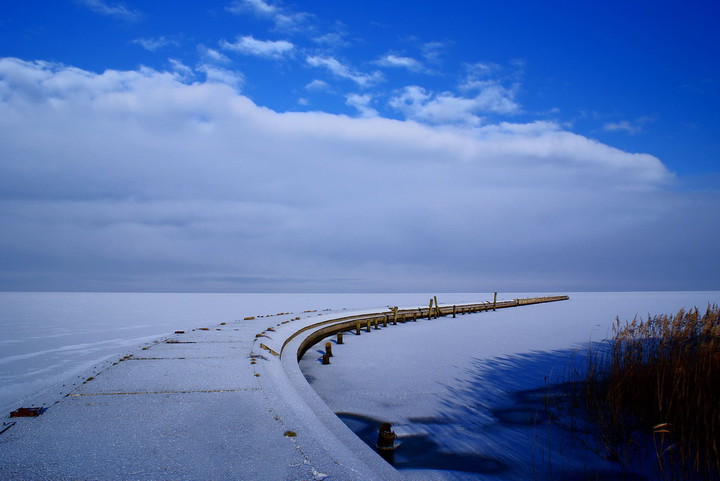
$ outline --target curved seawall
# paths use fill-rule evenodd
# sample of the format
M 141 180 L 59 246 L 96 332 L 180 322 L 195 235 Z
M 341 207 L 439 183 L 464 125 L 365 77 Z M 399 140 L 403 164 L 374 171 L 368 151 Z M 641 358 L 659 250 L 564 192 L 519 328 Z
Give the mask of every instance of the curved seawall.
M 40 407 L 42 413 L 36 417 L 4 417 L 0 437 L 0 479 L 121 479 L 125 480 L 198 479 L 320 479 L 333 475 L 338 479 L 399 479 L 403 477 L 362 442 L 330 411 L 305 380 L 296 361 L 308 348 L 325 337 L 349 330 L 374 329 L 377 324 L 401 325 L 417 319 L 447 315 L 462 315 L 463 310 L 497 309 L 522 305 L 525 299 L 454 306 L 433 306 L 382 311 L 280 313 L 179 332 L 145 345 L 129 355 L 100 364 L 79 377 L 38 394 L 19 407 Z M 532 302 L 546 302 L 562 298 L 538 298 Z

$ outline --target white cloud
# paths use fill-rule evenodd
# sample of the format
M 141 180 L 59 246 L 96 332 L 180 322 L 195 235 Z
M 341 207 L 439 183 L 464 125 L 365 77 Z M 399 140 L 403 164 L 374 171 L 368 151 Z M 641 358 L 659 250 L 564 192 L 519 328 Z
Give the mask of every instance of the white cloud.
M 32 288 L 34 279 L 51 279 L 57 289 L 71 281 L 78 289 L 98 286 L 199 289 L 212 283 L 213 289 L 237 290 L 249 285 L 221 279 L 253 278 L 280 279 L 268 289 L 303 290 L 437 290 L 543 288 L 524 284 L 522 279 L 540 272 L 552 279 L 572 278 L 572 288 L 661 287 L 693 273 L 692 288 L 715 281 L 720 202 L 715 194 L 668 192 L 663 186 L 673 178 L 660 161 L 651 155 L 627 153 L 544 122 L 525 124 L 502 123 L 473 128 L 429 125 L 381 118 L 358 118 L 314 112 L 279 113 L 257 105 L 226 84 L 238 83 L 237 74 L 203 67 L 210 81 L 186 83 L 174 73 L 149 70 L 92 72 L 50 63 L 0 59 L 0 283 L 0 287 Z M 356 108 L 372 104 L 368 95 L 347 98 Z M 413 94 L 422 105 L 438 99 L 417 89 Z M 443 273 L 428 280 L 427 272 Z
M 326 82 L 318 79 L 314 79 L 305 86 L 305 89 L 309 91 L 330 91 L 331 89 L 330 85 Z
M 646 124 L 655 120 L 651 117 L 641 117 L 633 121 L 625 120 L 614 122 L 608 122 L 603 125 L 603 130 L 610 132 L 624 132 L 633 135 L 645 132 L 645 126 Z
M 189 67 L 185 65 L 180 61 L 176 59 L 169 59 L 169 62 L 172 69 L 178 76 L 178 78 L 182 79 L 186 82 L 194 78 L 194 74 L 193 70 Z
M 292 43 L 284 40 L 270 41 L 257 40 L 252 36 L 242 36 L 237 38 L 235 42 L 228 42 L 224 40 L 220 42 L 221 47 L 225 49 L 230 50 L 247 55 L 279 59 L 291 53 L 295 47 Z
M 227 8 L 228 11 L 238 14 L 247 13 L 251 13 L 259 17 L 268 19 L 273 22 L 278 29 L 289 30 L 296 30 L 303 27 L 309 19 L 309 14 L 302 12 L 292 12 L 285 8 L 263 0 L 234 0 Z
M 330 56 L 308 56 L 306 60 L 308 64 L 314 67 L 318 67 L 325 68 L 338 77 L 348 79 L 354 82 L 362 88 L 366 88 L 381 82 L 383 79 L 381 72 L 364 73 L 360 72 Z
M 164 36 L 159 37 L 141 38 L 133 39 L 132 43 L 138 44 L 147 50 L 153 52 L 165 47 L 172 46 L 179 46 L 179 44 L 176 40 L 170 39 Z
M 406 118 L 432 124 L 461 124 L 476 126 L 481 124 L 481 118 L 477 114 L 482 110 L 480 105 L 474 99 L 458 97 L 447 92 L 436 95 L 418 86 L 407 86 L 389 100 L 389 106 L 403 114 Z
M 228 57 L 214 49 L 207 47 L 203 45 L 198 46 L 198 50 L 202 58 L 205 63 L 226 64 L 230 63 L 230 59 Z
M 244 76 L 239 72 L 227 69 L 211 64 L 200 64 L 197 68 L 197 70 L 205 73 L 206 79 L 208 83 L 215 83 L 224 84 L 231 87 L 236 90 L 241 90 L 244 83 Z
M 350 43 L 345 39 L 346 35 L 341 32 L 331 32 L 315 37 L 314 36 L 313 41 L 318 44 L 335 49 L 348 46 Z
M 137 10 L 133 10 L 121 3 L 108 3 L 103 0 L 76 0 L 78 3 L 87 7 L 94 12 L 103 15 L 109 16 L 128 21 L 134 21 L 139 20 L 143 16 L 141 12 Z
M 346 96 L 346 104 L 356 109 L 362 117 L 378 117 L 378 112 L 369 105 L 372 103 L 372 96 L 369 94 L 350 94 Z
M 376 61 L 376 64 L 387 67 L 400 68 L 404 68 L 416 72 L 424 70 L 424 67 L 421 62 L 410 57 L 394 55 L 395 54 L 387 54 Z
M 438 63 L 444 55 L 446 50 L 449 46 L 449 42 L 444 42 L 435 41 L 431 42 L 428 42 L 421 45 L 422 54 L 427 62 L 432 63 Z

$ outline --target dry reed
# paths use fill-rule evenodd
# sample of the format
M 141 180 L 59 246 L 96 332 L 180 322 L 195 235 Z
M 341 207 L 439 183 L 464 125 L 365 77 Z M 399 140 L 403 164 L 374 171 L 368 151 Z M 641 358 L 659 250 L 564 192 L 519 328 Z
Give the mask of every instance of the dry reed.
M 682 310 L 674 316 L 663 315 L 651 317 L 644 321 L 635 320 L 622 326 L 618 319 L 613 328 L 614 336 L 607 350 L 598 351 L 590 363 L 584 380 L 586 405 L 591 418 L 599 427 L 607 458 L 625 461 L 645 445 L 657 461 L 656 471 L 663 480 L 720 479 L 720 308 L 711 304 L 703 315 L 698 309 Z

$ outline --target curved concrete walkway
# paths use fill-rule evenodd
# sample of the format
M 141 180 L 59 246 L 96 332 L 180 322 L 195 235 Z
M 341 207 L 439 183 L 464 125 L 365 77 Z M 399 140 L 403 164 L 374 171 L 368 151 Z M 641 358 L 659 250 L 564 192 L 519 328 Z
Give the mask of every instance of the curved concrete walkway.
M 25 405 L 43 406 L 46 410 L 39 417 L 4 417 L 0 437 L 0 480 L 223 480 L 391 480 L 405 477 L 380 458 L 336 417 L 310 387 L 299 370 L 297 358 L 312 343 L 337 330 L 349 328 L 359 322 L 400 322 L 389 311 L 325 312 L 284 313 L 209 326 L 159 339 L 120 359 L 103 363 L 74 381 L 43 391 Z M 398 311 L 399 316 L 428 315 L 428 307 Z M 496 308 L 516 306 L 521 302 L 510 301 Z M 451 314 L 452 306 L 445 306 L 440 314 Z M 473 309 L 490 308 L 490 304 L 475 304 Z

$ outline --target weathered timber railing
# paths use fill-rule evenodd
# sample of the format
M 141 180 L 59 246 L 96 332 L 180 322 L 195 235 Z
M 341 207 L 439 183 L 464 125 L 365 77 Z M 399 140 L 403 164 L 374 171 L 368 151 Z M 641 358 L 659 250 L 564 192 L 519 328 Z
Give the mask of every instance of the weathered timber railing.
M 391 308 L 390 312 L 384 312 L 368 313 L 337 318 L 309 325 L 295 332 L 285 340 L 279 353 L 271 352 L 282 355 L 286 346 L 295 338 L 304 333 L 309 333 L 307 337 L 301 342 L 296 353 L 298 361 L 311 346 L 330 336 L 347 331 L 354 331 L 358 335 L 362 328 L 369 332 L 372 328 L 377 329 L 381 324 L 384 328 L 389 324 L 393 324 L 417 321 L 421 318 L 434 318 L 450 315 L 461 315 L 511 307 L 567 300 L 569 296 L 547 296 L 541 297 L 526 298 L 503 301 L 489 301 L 467 304 L 438 306 L 436 300 L 427 307 L 419 307 L 415 309 L 405 309 Z

